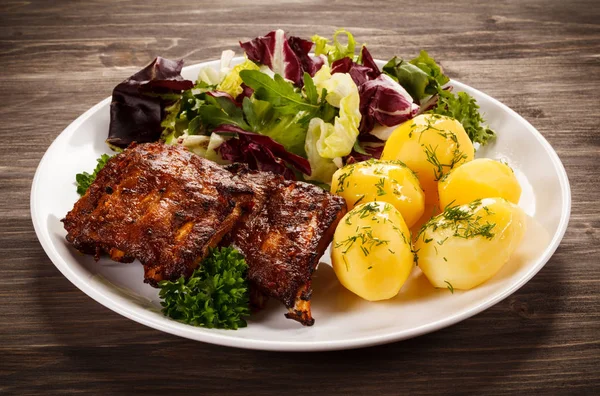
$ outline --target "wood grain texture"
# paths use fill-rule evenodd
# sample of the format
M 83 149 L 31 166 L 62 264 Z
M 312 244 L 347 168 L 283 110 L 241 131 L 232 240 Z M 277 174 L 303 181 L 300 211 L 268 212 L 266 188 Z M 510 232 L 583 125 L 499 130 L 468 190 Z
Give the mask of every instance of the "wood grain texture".
M 432 3 L 420 1 L 276 1 L 271 0 L 198 2 L 194 1 L 4 1 L 0 3 L 0 274 L 0 394 L 74 393 L 117 394 L 139 393 L 294 394 L 597 394 L 600 387 L 600 236 L 599 178 L 600 6 L 597 1 L 502 0 L 493 2 L 456 0 Z M 328 35 L 340 25 L 352 30 L 361 42 L 367 42 L 375 58 L 415 55 L 422 47 L 442 61 L 449 75 L 492 95 L 527 118 L 556 149 L 569 174 L 573 196 L 572 217 L 563 242 L 545 268 L 518 292 L 485 312 L 452 327 L 408 341 L 359 350 L 324 353 L 279 353 L 239 350 L 184 340 L 134 323 L 101 306 L 74 287 L 50 262 L 36 239 L 29 213 L 29 193 L 36 166 L 53 139 L 77 116 L 110 94 L 112 87 L 158 55 L 186 59 L 187 65 L 215 58 L 225 49 L 237 49 L 237 40 L 253 38 L 278 26 L 304 38 L 315 33 Z

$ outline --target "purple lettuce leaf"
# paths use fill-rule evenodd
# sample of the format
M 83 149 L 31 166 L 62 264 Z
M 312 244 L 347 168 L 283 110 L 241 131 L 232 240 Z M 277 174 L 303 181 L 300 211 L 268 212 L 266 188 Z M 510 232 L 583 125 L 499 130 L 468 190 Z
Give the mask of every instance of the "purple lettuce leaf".
M 371 69 L 375 74 L 374 78 L 378 77 L 381 72 L 372 57 L 370 53 L 364 45 L 361 50 L 361 53 L 362 65 Z
M 344 164 L 352 164 L 352 163 L 365 161 L 371 159 L 380 159 L 383 151 L 384 145 L 382 144 L 375 146 L 366 146 L 362 147 L 364 153 L 360 153 L 355 150 L 352 151 L 349 155 L 344 158 Z
M 419 112 L 419 106 L 413 102 L 412 97 L 397 83 L 387 75 L 382 74 L 374 80 L 370 80 L 359 86 L 360 102 L 360 109 L 362 116 L 360 128 L 361 133 L 367 133 L 372 130 L 376 122 L 385 126 L 394 126 L 414 117 Z
M 381 73 L 378 67 L 373 60 L 367 48 L 363 46 L 361 52 L 362 64 L 358 64 L 348 57 L 342 58 L 333 62 L 331 66 L 331 74 L 340 73 L 349 73 L 358 88 L 367 81 L 377 78 Z
M 320 57 L 319 60 L 321 62 L 315 62 L 309 54 L 313 44 L 312 42 L 295 36 L 289 36 L 287 41 L 291 49 L 297 57 L 301 65 L 302 71 L 302 77 L 304 72 L 308 72 L 311 77 L 319 70 L 323 63 Z
M 291 81 L 297 86 L 301 87 L 303 84 L 303 78 L 304 72 L 308 72 L 312 77 L 318 69 L 322 66 L 322 61 L 315 62 L 308 54 L 313 44 L 309 41 L 294 36 L 286 37 L 284 30 L 277 30 L 244 43 L 240 42 L 240 45 L 245 52 L 249 59 L 257 63 L 268 66 L 273 72 Z
M 158 57 L 153 62 L 115 87 L 113 91 L 110 109 L 110 122 L 107 143 L 114 146 L 124 148 L 133 142 L 141 143 L 158 141 L 162 132 L 161 122 L 166 107 L 175 101 L 173 96 L 193 87 L 193 81 L 185 80 L 180 74 L 183 64 L 183 60 L 176 61 Z
M 225 98 L 229 100 L 235 105 L 238 107 L 242 108 L 242 103 L 241 101 L 237 102 L 237 96 L 235 99 L 229 94 L 225 92 L 216 90 L 214 91 L 207 91 L 206 94 L 207 95 L 211 96 L 216 98 L 219 97 Z
M 282 175 L 287 179 L 292 180 L 296 179 L 294 172 L 288 165 L 300 172 L 310 175 L 311 171 L 309 162 L 304 158 L 285 150 L 284 146 L 275 141 L 270 137 L 246 131 L 233 125 L 226 124 L 217 127 L 212 132 L 225 135 L 234 135 L 234 137 L 221 144 L 217 149 L 220 156 L 224 159 L 229 161 L 246 163 L 252 169 L 271 172 Z
M 358 136 L 357 141 L 351 153 L 343 159 L 344 164 L 352 164 L 350 163 L 365 161 L 371 159 L 380 159 L 386 142 L 370 134 L 362 134 Z
M 250 98 L 254 92 L 255 91 L 244 83 L 241 84 L 242 91 L 235 99 L 235 101 L 241 105 L 242 104 L 245 97 L 246 97 Z
M 347 56 L 332 63 L 331 73 L 349 73 L 359 90 L 360 98 L 361 125 L 359 129 L 362 135 L 369 133 L 374 127 L 376 122 L 386 126 L 394 126 L 415 116 L 419 109 L 410 96 L 399 84 L 382 74 L 366 47 L 363 46 L 361 52 L 361 65 Z M 365 155 L 359 153 L 353 156 L 354 159 Z

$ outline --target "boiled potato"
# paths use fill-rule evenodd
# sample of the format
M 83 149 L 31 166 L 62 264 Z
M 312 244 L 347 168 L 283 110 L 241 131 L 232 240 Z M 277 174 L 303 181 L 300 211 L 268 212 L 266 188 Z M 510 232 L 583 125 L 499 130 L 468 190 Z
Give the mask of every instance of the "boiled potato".
M 384 202 L 371 202 L 358 205 L 343 217 L 336 229 L 332 245 L 331 255 L 333 268 L 339 280 L 344 287 L 366 300 L 373 301 L 388 299 L 397 295 L 400 289 L 408 277 L 414 265 L 409 231 L 399 211 L 391 204 Z
M 422 114 L 400 125 L 392 134 L 386 143 L 381 158 L 383 160 L 400 160 L 416 173 L 425 194 L 425 202 L 429 204 L 438 204 L 438 192 L 437 183 L 439 179 L 451 170 L 466 162 L 473 160 L 474 156 L 474 148 L 461 123 L 452 118 L 433 114 Z
M 521 188 L 513 171 L 509 166 L 501 162 L 485 158 L 480 158 L 467 163 L 447 173 L 438 183 L 438 189 L 441 208 L 469 203 L 477 199 L 496 197 L 500 197 L 518 205 L 521 193 Z
M 488 198 L 465 205 L 450 207 L 424 225 L 418 236 L 414 247 L 418 257 L 418 265 L 434 287 L 468 290 L 486 281 L 496 274 L 507 261 L 524 236 L 525 226 L 525 214 L 519 207 L 501 198 Z
M 424 194 L 414 173 L 400 161 L 386 161 L 371 160 L 348 165 L 335 172 L 332 179 L 331 192 L 341 196 L 345 199 L 349 210 L 358 204 L 376 201 L 388 202 L 394 206 L 401 214 L 407 226 L 411 227 L 423 214 L 424 206 Z

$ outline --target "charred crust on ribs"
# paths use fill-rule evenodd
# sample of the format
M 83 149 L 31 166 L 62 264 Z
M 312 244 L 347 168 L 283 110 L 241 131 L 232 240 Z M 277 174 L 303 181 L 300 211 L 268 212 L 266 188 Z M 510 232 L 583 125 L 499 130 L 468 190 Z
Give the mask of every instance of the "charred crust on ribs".
M 102 253 L 108 254 L 113 260 L 126 263 L 138 259 L 144 266 L 146 283 L 156 286 L 162 280 L 175 280 L 181 276 L 188 277 L 207 254 L 210 247 L 233 244 L 245 257 L 249 267 L 248 274 L 253 308 L 261 308 L 269 297 L 279 300 L 288 308 L 287 317 L 306 325 L 314 324 L 310 308 L 311 278 L 320 258 L 331 241 L 337 224 L 346 211 L 345 200 L 308 183 L 284 180 L 282 176 L 267 172 L 253 171 L 243 164 L 234 164 L 224 167 L 195 155 L 183 147 L 152 143 L 132 146 L 109 160 L 86 192 L 62 221 L 67 231 L 66 239 L 82 252 L 99 258 Z

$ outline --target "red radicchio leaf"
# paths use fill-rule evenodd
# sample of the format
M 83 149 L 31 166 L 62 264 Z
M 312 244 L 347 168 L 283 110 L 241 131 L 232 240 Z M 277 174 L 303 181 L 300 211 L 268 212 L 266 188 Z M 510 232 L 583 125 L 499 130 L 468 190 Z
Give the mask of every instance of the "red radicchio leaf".
M 374 78 L 378 77 L 381 73 L 378 67 L 372 57 L 370 53 L 365 46 L 363 46 L 361 51 L 361 55 L 362 61 L 363 66 L 370 68 L 375 73 L 377 74 L 372 78 Z
M 366 82 L 359 87 L 360 101 L 360 111 L 362 116 L 360 128 L 361 133 L 368 133 L 373 129 L 375 122 L 385 126 L 394 126 L 414 117 L 419 112 L 419 106 L 414 103 L 411 96 L 397 83 L 389 77 L 385 75 L 381 75 L 375 79 Z
M 241 106 L 243 102 L 243 99 L 246 97 L 250 98 L 254 92 L 255 91 L 244 83 L 242 83 L 240 87 L 244 90 L 235 98 L 235 102 L 239 104 Z
M 380 139 L 376 136 L 371 134 L 362 134 L 358 136 L 358 141 L 362 143 L 376 143 L 385 144 L 385 141 Z
M 222 91 L 208 91 L 210 92 L 206 92 L 206 94 L 216 98 L 217 97 L 223 97 L 228 99 L 234 104 L 238 107 L 242 108 L 242 102 L 237 102 L 237 96 L 235 100 L 230 94 Z
M 342 58 L 333 62 L 331 66 L 331 74 L 340 73 L 349 73 L 358 88 L 367 81 L 377 78 L 381 73 L 379 69 L 375 63 L 366 47 L 362 47 L 361 53 L 363 64 L 361 65 L 353 61 L 351 58 L 347 57 Z
M 376 159 L 380 159 L 384 148 L 384 142 L 380 140 L 373 136 L 374 139 L 373 142 L 377 141 L 380 144 L 372 146 L 372 145 L 362 147 L 366 154 L 360 153 L 354 150 L 350 154 L 344 158 L 344 164 L 351 164 L 357 162 L 365 161 L 373 158 Z M 364 140 L 359 138 L 359 140 L 364 141 L 372 141 L 370 139 Z M 360 135 L 365 137 L 367 136 L 371 136 L 373 135 Z
M 349 73 L 359 90 L 360 98 L 360 111 L 362 116 L 360 127 L 361 134 L 366 134 L 372 130 L 376 122 L 386 126 L 393 126 L 412 118 L 416 115 L 420 107 L 413 103 L 412 97 L 396 82 L 381 73 L 367 48 L 363 46 L 361 51 L 362 65 L 355 62 L 348 57 L 340 59 L 332 63 L 331 73 Z M 357 153 L 359 155 L 350 155 L 355 158 L 365 155 Z
M 293 36 L 286 38 L 284 30 L 276 30 L 247 42 L 240 42 L 240 45 L 247 55 L 249 59 L 257 63 L 268 66 L 273 72 L 278 74 L 291 81 L 296 85 L 301 87 L 303 84 L 303 76 L 304 72 L 308 72 L 312 77 L 322 65 L 322 61 L 315 62 L 308 54 L 312 46 L 312 42 Z
M 302 71 L 309 73 L 311 77 L 315 74 L 322 65 L 322 59 L 319 64 L 315 63 L 309 55 L 311 49 L 313 44 L 312 42 L 295 36 L 290 36 L 287 40 L 290 47 L 296 56 L 297 56 L 302 68 Z
M 271 172 L 283 175 L 286 179 L 295 180 L 294 172 L 286 166 L 286 163 L 302 173 L 310 175 L 311 171 L 309 162 L 304 158 L 285 150 L 284 146 L 276 142 L 270 137 L 246 131 L 236 126 L 225 124 L 219 126 L 213 130 L 213 133 L 224 134 L 235 134 L 236 137 L 223 142 L 217 149 L 223 159 L 235 162 L 242 162 L 248 164 L 251 169 Z
M 140 143 L 158 141 L 162 131 L 161 123 L 164 109 L 171 102 L 162 98 L 158 95 L 178 93 L 193 87 L 193 81 L 185 80 L 180 74 L 183 64 L 183 60 L 176 61 L 158 57 L 153 62 L 115 87 L 113 91 L 110 109 L 110 122 L 107 143 L 124 148 L 134 141 Z
M 340 73 L 348 73 L 352 66 L 356 64 L 352 59 L 348 57 L 344 57 L 335 61 L 331 64 L 331 74 Z

